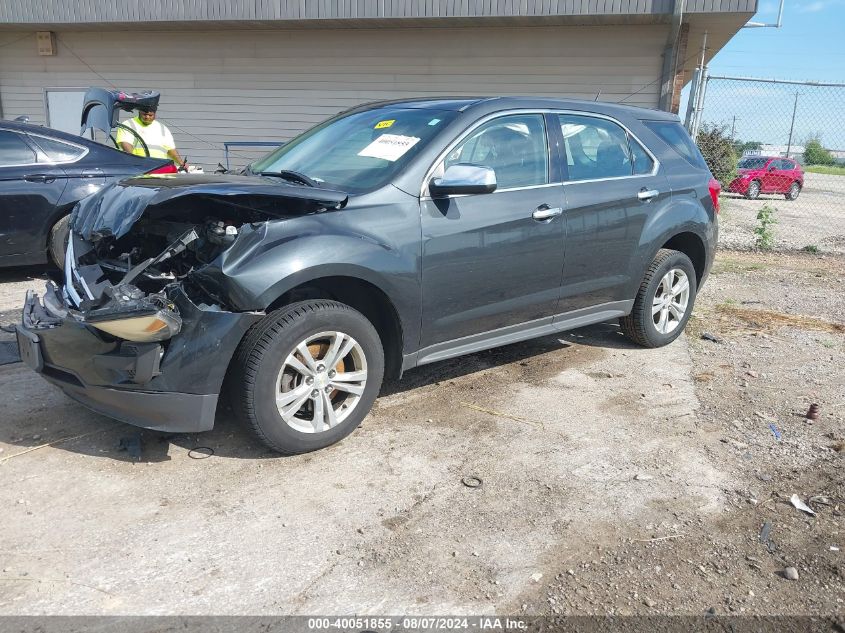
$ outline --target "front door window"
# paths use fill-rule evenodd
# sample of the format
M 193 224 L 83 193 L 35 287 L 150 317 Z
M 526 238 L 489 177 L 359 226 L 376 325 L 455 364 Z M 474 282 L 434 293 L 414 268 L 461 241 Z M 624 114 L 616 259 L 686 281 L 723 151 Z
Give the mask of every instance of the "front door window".
M 504 116 L 485 123 L 474 131 L 448 155 L 444 162 L 444 168 L 457 164 L 469 164 L 490 167 L 496 172 L 498 189 L 504 189 L 545 184 L 549 181 L 549 160 L 543 115 L 538 114 Z

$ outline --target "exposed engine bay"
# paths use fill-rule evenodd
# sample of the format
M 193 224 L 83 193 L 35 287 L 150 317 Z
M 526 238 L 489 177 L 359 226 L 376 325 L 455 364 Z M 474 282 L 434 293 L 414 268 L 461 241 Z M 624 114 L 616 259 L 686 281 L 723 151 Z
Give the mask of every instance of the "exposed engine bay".
M 341 209 L 346 203 L 346 193 L 288 185 L 265 184 L 262 179 L 253 177 L 241 182 L 229 176 L 224 183 L 207 177 L 197 182 L 179 179 L 180 186 L 174 186 L 165 179 L 135 179 L 119 183 L 80 203 L 75 212 L 65 263 L 64 303 L 87 323 L 121 338 L 150 341 L 168 339 L 180 330 L 180 319 L 171 296 L 176 287 L 202 309 L 227 310 L 226 301 L 195 272 L 208 266 L 235 243 L 243 231 L 253 233 L 263 223 L 304 214 Z M 131 336 L 127 336 L 125 324 L 134 320 Z M 109 324 L 117 319 L 124 325 L 114 329 Z

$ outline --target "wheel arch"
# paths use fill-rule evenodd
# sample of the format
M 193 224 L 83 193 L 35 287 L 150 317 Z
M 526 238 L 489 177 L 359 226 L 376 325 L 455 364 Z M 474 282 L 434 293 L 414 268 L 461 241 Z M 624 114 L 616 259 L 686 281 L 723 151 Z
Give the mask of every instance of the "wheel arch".
M 696 275 L 696 287 L 700 287 L 706 273 L 707 267 L 707 253 L 704 241 L 699 235 L 691 231 L 685 231 L 674 235 L 663 243 L 655 252 L 655 256 L 660 249 L 666 249 L 675 250 L 684 253 L 692 262 Z
M 268 313 L 289 304 L 299 301 L 311 299 L 330 299 L 346 304 L 363 314 L 374 326 L 382 342 L 385 354 L 385 378 L 397 379 L 401 374 L 405 330 L 398 311 L 386 292 L 376 284 L 360 277 L 338 274 L 331 274 L 311 278 L 288 289 L 271 301 L 266 309 Z

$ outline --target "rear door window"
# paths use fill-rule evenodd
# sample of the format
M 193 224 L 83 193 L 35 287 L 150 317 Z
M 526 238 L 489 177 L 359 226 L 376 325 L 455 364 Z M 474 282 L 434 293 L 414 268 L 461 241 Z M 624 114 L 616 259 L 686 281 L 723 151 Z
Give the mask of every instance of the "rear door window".
M 651 173 L 654 168 L 654 161 L 640 144 L 633 138 L 629 137 L 629 144 L 633 160 L 633 171 L 634 175 L 646 175 Z
M 708 168 L 698 149 L 689 135 L 680 123 L 668 121 L 643 121 L 644 124 L 693 166 L 705 169 Z
M 35 152 L 24 140 L 19 134 L 10 131 L 0 130 L 0 167 L 27 165 L 36 164 L 36 156 Z
M 608 120 L 585 116 L 564 114 L 559 117 L 564 144 L 569 181 L 587 180 L 631 176 L 633 172 L 633 161 L 628 145 L 627 134 L 623 128 Z

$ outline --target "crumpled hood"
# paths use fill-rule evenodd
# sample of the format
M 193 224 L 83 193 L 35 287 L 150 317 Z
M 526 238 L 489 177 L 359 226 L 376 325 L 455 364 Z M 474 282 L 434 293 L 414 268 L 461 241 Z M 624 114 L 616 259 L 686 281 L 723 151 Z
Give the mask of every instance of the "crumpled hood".
M 293 185 L 265 177 L 253 176 L 188 174 L 133 177 L 104 187 L 99 192 L 80 201 L 74 209 L 72 228 L 86 240 L 107 236 L 118 238 L 126 234 L 147 209 L 189 196 L 219 199 L 249 206 L 249 200 L 276 201 L 277 205 L 262 204 L 260 211 L 270 218 L 282 218 L 329 209 L 342 209 L 348 199 L 347 193 L 334 190 Z

